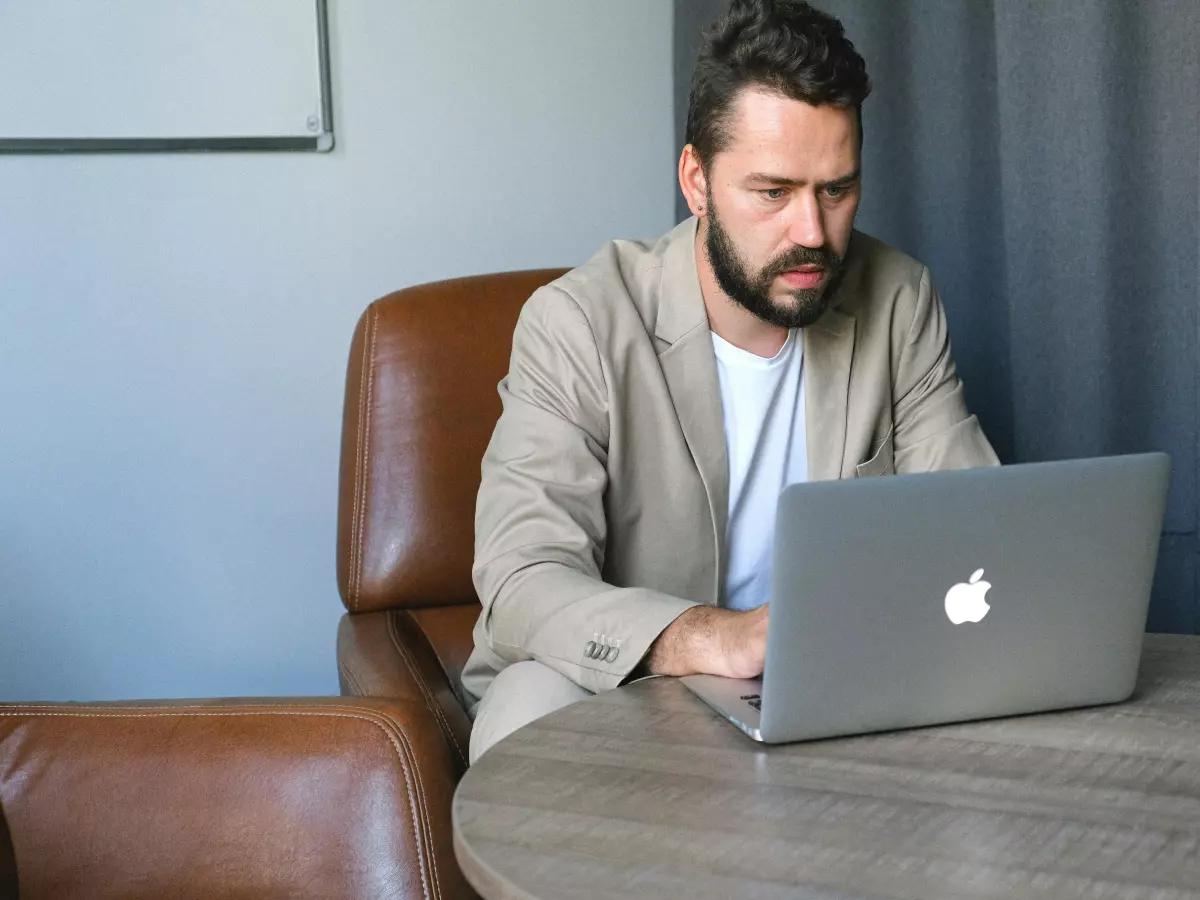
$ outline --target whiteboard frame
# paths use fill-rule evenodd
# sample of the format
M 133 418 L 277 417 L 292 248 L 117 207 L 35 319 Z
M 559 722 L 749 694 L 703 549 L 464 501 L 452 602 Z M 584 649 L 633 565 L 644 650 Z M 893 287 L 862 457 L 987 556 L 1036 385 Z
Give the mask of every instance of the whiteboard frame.
M 276 151 L 306 151 L 329 152 L 334 148 L 334 133 L 330 65 L 327 0 L 315 0 L 317 14 L 320 97 L 322 130 L 309 135 L 263 137 L 133 138 L 0 138 L 0 154 L 69 153 L 110 153 Z

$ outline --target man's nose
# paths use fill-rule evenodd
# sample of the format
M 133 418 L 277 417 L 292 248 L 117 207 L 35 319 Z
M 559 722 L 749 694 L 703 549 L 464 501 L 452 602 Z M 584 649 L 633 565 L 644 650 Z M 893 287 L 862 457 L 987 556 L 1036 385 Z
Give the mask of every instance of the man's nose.
M 788 237 L 793 244 L 815 249 L 823 247 L 825 243 L 823 212 L 815 196 L 802 194 L 797 197 L 790 210 L 791 220 L 789 224 Z

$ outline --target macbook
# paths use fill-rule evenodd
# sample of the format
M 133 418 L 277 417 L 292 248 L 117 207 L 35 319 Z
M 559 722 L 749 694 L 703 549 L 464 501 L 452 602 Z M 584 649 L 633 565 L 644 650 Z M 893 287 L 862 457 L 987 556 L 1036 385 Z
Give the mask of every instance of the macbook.
M 1115 702 L 1129 698 L 1136 679 L 1170 471 L 1169 457 L 1157 453 L 1137 455 L 791 485 L 782 492 L 778 505 L 765 669 L 762 678 L 744 681 L 693 675 L 682 679 L 691 690 L 753 738 L 766 742 L 796 741 Z

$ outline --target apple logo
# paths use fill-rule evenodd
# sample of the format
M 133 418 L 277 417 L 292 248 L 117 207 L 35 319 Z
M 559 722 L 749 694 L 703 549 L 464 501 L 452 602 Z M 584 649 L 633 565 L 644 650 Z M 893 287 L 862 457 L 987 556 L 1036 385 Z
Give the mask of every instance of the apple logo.
M 958 625 L 967 622 L 978 623 L 989 613 L 990 607 L 984 598 L 991 586 L 989 582 L 981 580 L 984 573 L 984 569 L 978 569 L 972 575 L 968 583 L 958 583 L 952 586 L 945 596 L 945 608 L 947 616 L 953 624 Z

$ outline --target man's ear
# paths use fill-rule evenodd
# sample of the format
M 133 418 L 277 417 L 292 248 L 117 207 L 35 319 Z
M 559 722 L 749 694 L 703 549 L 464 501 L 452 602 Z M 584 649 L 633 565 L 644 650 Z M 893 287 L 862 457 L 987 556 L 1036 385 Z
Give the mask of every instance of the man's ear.
M 707 182 L 703 166 L 694 145 L 688 144 L 682 151 L 678 168 L 678 178 L 681 189 L 692 214 L 702 218 L 707 214 L 706 204 L 707 198 Z

